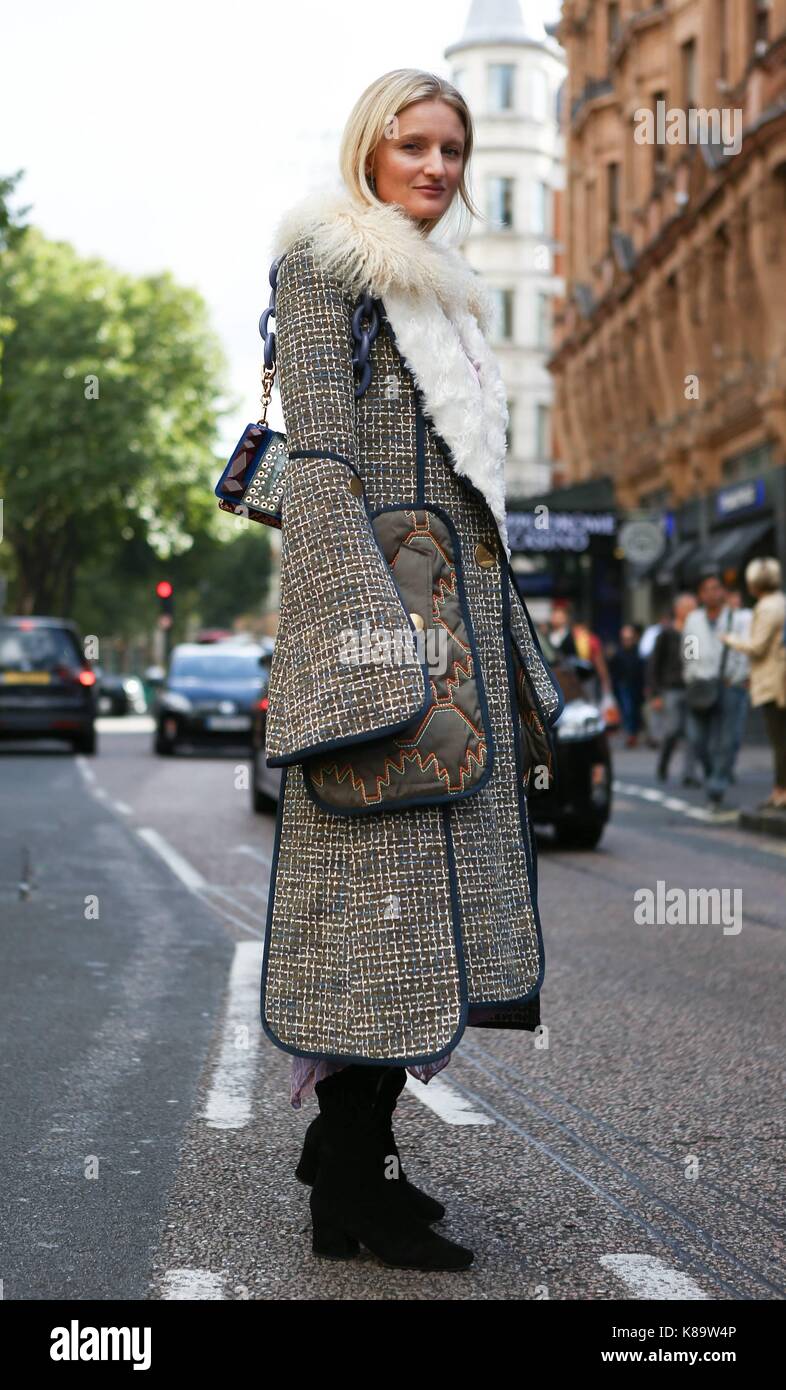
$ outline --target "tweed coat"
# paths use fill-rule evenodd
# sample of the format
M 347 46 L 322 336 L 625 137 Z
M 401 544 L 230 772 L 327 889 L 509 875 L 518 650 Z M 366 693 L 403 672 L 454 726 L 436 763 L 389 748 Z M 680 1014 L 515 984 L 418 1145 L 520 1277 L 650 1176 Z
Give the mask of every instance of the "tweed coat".
M 537 867 L 525 789 L 532 765 L 551 760 L 551 728 L 564 704 L 512 577 L 505 519 L 504 465 L 507 406 L 498 367 L 487 340 L 491 298 L 460 252 L 423 236 L 400 207 L 359 204 L 344 190 L 310 196 L 282 217 L 272 251 L 280 256 L 275 313 L 278 376 L 289 456 L 282 507 L 281 610 L 269 684 L 266 747 L 268 765 L 282 768 L 269 893 L 261 987 L 261 1021 L 268 1038 L 289 1054 L 408 1065 L 437 1061 L 455 1047 L 477 1004 L 489 1006 L 482 1025 L 533 1029 L 538 1023 L 544 955 L 537 901 Z M 382 323 L 371 349 L 372 383 L 356 398 L 351 320 L 362 291 L 371 293 Z M 390 633 L 405 634 L 415 659 L 396 660 Z M 437 657 L 425 639 L 443 637 Z

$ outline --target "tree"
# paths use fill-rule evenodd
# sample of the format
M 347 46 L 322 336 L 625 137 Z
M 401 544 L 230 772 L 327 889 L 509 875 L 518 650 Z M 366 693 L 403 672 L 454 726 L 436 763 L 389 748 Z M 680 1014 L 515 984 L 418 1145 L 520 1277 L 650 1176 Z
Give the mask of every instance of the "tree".
M 4 282 L 0 342 L 4 349 L 4 378 L 0 395 L 0 493 L 5 499 L 5 542 L 13 561 L 13 603 L 18 611 L 72 614 L 78 581 L 83 610 L 89 574 L 118 577 L 117 603 L 129 610 L 129 600 L 151 576 L 160 560 L 171 563 L 191 549 L 195 537 L 212 537 L 222 553 L 213 487 L 222 465 L 214 450 L 224 366 L 223 352 L 209 325 L 206 305 L 196 290 L 179 286 L 169 272 L 137 278 L 120 272 L 96 258 L 82 259 L 68 243 L 49 241 L 32 226 L 3 249 Z M 106 586 L 100 604 L 105 622 L 113 621 Z M 247 605 L 238 594 L 238 610 Z

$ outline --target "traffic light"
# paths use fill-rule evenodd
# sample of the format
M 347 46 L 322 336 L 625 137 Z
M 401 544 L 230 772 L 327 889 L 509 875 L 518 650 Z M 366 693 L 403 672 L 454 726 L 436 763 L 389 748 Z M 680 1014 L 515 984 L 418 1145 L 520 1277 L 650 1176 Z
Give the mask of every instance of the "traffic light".
M 160 580 L 156 586 L 156 593 L 158 597 L 160 605 L 160 617 L 167 617 L 171 620 L 173 609 L 173 586 L 171 582 L 167 580 Z M 160 624 L 163 626 L 169 626 L 169 624 Z

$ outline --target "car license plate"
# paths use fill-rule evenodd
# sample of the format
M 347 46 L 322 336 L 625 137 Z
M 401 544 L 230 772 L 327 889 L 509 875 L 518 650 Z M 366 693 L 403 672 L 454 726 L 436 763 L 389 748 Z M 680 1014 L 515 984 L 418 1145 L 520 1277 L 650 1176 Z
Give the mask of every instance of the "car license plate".
M 31 684 L 42 685 L 51 683 L 51 673 L 47 671 L 33 671 L 27 672 L 7 671 L 2 674 L 3 683 L 8 684 Z
M 209 730 L 216 731 L 242 731 L 250 729 L 250 718 L 246 716 L 211 716 L 206 719 L 206 726 Z

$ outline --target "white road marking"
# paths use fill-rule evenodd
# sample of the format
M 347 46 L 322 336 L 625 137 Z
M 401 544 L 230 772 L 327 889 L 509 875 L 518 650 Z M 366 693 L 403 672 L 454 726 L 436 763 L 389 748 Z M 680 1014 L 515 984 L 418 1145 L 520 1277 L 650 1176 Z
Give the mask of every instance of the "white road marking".
M 115 800 L 111 803 L 118 812 L 124 815 L 133 815 L 133 808 L 124 802 Z
M 242 854 L 252 858 L 261 863 L 269 869 L 271 866 L 271 859 L 261 851 L 248 845 L 243 844 L 232 848 L 231 853 L 236 854 Z
M 658 803 L 671 810 L 677 811 L 689 818 L 712 824 L 725 824 L 738 821 L 739 815 L 738 811 L 730 809 L 723 811 L 716 811 L 694 806 L 693 804 L 678 798 L 668 796 L 665 792 L 615 780 L 613 784 L 613 790 L 623 796 L 631 796 L 654 803 Z
M 182 1268 L 168 1271 L 164 1277 L 161 1298 L 165 1300 L 185 1301 L 194 1300 L 223 1300 L 225 1297 L 222 1277 L 210 1271 L 191 1268 Z
M 425 1084 L 408 1073 L 406 1090 L 410 1094 L 440 1117 L 445 1123 L 453 1125 L 492 1125 L 496 1122 L 491 1116 L 479 1110 L 473 1109 L 467 1100 L 438 1074 Z
M 652 1255 L 628 1253 L 601 1256 L 600 1264 L 614 1273 L 631 1291 L 637 1298 L 657 1300 L 707 1300 L 709 1296 L 689 1275 L 671 1266 L 661 1258 Z
M 263 951 L 260 944 L 253 942 L 239 942 L 235 948 L 229 983 L 227 1004 L 224 1016 L 220 1052 L 213 1074 L 203 1113 L 209 1127 L 220 1129 L 240 1129 L 248 1124 L 253 1112 L 253 1094 L 260 1040 L 262 1033 L 259 1016 L 260 983 Z
M 138 828 L 137 833 L 164 861 L 186 887 L 192 891 L 203 890 L 206 886 L 206 881 L 200 873 L 153 828 Z
M 88 763 L 84 755 L 78 754 L 75 759 L 77 767 L 79 771 L 86 783 L 91 784 L 95 783 L 95 774 L 92 767 Z
M 149 715 L 129 715 L 127 716 L 98 716 L 95 721 L 95 726 L 98 732 L 106 735 L 119 734 L 153 733 L 155 727 L 155 720 Z

